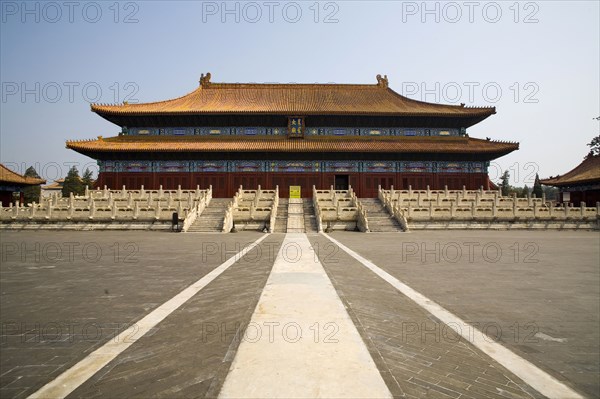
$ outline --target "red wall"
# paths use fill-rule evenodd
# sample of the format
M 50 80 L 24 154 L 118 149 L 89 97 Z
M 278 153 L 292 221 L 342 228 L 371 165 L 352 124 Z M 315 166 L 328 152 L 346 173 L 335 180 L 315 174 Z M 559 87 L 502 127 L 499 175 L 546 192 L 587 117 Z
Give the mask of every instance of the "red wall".
M 570 203 L 577 207 L 580 206 L 581 202 L 585 202 L 587 207 L 595 207 L 598 202 L 600 202 L 600 190 L 575 191 L 565 190 L 570 192 L 570 198 L 569 203 Z M 559 202 L 562 202 L 562 191 L 558 194 L 559 196 Z
M 101 188 L 105 185 L 112 189 L 119 189 L 124 185 L 130 189 L 139 189 L 143 184 L 146 189 L 158 189 L 161 184 L 164 189 L 176 189 L 180 184 L 183 189 L 194 189 L 197 185 L 204 189 L 212 184 L 214 197 L 232 197 L 240 185 L 249 189 L 254 189 L 259 185 L 266 189 L 274 189 L 277 184 L 280 190 L 280 197 L 285 198 L 289 196 L 289 186 L 298 185 L 302 187 L 302 196 L 307 198 L 312 196 L 312 186 L 319 188 L 328 188 L 334 184 L 336 173 L 274 173 L 270 172 L 234 173 L 128 173 L 100 172 L 96 185 Z M 468 189 L 477 189 L 481 186 L 489 190 L 489 180 L 487 174 L 483 173 L 462 174 L 458 173 L 445 174 L 427 173 L 338 173 L 348 175 L 350 184 L 359 197 L 376 197 L 379 185 L 388 190 L 393 185 L 395 189 L 408 189 L 409 184 L 414 189 L 426 189 L 427 185 L 432 189 L 443 189 L 445 184 L 450 189 L 462 189 L 463 185 Z

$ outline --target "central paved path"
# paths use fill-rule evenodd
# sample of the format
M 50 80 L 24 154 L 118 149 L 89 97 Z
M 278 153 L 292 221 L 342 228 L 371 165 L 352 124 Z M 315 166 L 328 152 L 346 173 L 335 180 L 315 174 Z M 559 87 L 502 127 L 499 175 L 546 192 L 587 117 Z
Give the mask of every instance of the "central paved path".
M 392 397 L 357 330 L 312 248 L 305 234 L 287 234 L 276 259 L 272 270 L 220 394 L 223 398 L 258 397 L 264 398 L 289 397 L 381 398 Z

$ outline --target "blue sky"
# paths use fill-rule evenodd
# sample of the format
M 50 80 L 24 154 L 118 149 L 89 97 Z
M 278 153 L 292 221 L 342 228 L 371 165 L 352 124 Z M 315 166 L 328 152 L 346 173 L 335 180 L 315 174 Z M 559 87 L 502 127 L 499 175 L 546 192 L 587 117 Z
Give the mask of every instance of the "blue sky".
M 559 1 L 527 2 L 438 2 L 386 1 L 316 2 L 312 1 L 202 2 L 131 1 L 127 2 L 41 2 L 1 1 L 0 78 L 2 85 L 0 108 L 0 162 L 22 173 L 31 164 L 48 180 L 64 176 L 70 165 L 95 168 L 95 161 L 65 148 L 65 140 L 114 136 L 120 129 L 89 111 L 89 102 L 156 101 L 180 96 L 197 88 L 200 73 L 211 72 L 213 82 L 376 83 L 375 75 L 387 73 L 391 88 L 412 98 L 433 102 L 497 107 L 497 114 L 469 129 L 470 136 L 520 142 L 520 150 L 498 160 L 490 167 L 490 177 L 497 181 L 502 169 L 509 169 L 514 184 L 531 186 L 536 172 L 542 177 L 565 173 L 580 162 L 589 149 L 586 145 L 599 131 L 600 99 L 600 3 Z

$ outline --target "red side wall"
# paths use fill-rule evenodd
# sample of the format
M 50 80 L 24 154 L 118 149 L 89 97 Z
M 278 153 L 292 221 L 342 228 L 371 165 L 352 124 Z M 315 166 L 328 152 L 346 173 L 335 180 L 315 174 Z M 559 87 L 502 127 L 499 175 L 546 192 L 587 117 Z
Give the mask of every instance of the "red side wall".
M 569 203 L 570 203 L 577 207 L 580 206 L 581 202 L 585 202 L 587 207 L 595 207 L 598 202 L 600 202 L 600 190 L 577 191 L 573 189 L 567 189 L 564 191 L 570 191 L 570 196 Z M 563 202 L 563 194 L 561 191 L 558 195 L 558 202 Z

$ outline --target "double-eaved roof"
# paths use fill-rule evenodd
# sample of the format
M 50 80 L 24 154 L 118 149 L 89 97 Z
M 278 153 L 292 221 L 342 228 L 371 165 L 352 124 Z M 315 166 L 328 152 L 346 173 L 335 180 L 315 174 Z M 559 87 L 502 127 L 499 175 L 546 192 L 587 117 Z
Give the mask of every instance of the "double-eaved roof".
M 470 107 L 429 103 L 410 99 L 399 94 L 389 88 L 387 77 L 377 76 L 377 84 L 272 84 L 212 83 L 209 74 L 200 78 L 200 87 L 188 94 L 178 98 L 151 103 L 110 105 L 92 104 L 92 110 L 106 119 L 124 127 L 144 127 L 205 126 L 272 126 L 287 127 L 289 117 L 303 117 L 306 127 L 423 127 L 462 129 L 470 126 L 495 113 L 495 107 Z M 471 138 L 462 131 L 460 135 L 440 137 L 434 136 L 372 136 L 346 135 L 342 136 L 305 134 L 303 138 L 289 138 L 285 134 L 276 136 L 266 135 L 247 136 L 229 135 L 210 136 L 204 135 L 148 135 L 126 134 L 116 137 L 67 142 L 67 147 L 93 157 L 108 158 L 111 153 L 291 153 L 401 153 L 480 154 L 482 159 L 490 160 L 518 149 L 518 143 L 503 142 Z

